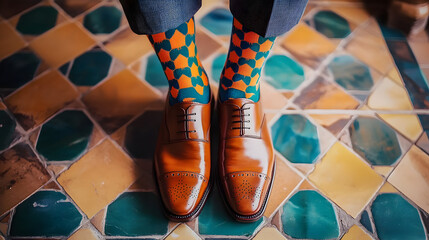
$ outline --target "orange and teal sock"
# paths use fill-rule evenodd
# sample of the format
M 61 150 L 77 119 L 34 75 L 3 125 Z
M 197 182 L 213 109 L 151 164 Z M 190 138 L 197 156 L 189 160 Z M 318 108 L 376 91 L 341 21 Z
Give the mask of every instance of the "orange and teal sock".
M 259 79 L 261 75 L 261 71 L 267 57 L 274 43 L 275 37 L 265 38 L 250 30 L 234 19 L 229 50 L 226 62 L 220 78 L 219 96 L 221 101 L 222 102 L 229 99 L 242 98 L 252 99 L 255 102 L 259 101 L 260 95 L 260 86 Z
M 160 61 L 169 84 L 169 105 L 181 102 L 191 102 L 208 103 L 210 99 L 210 89 L 208 79 L 205 71 L 203 68 L 198 55 L 195 40 L 195 28 L 194 19 L 192 18 L 174 29 L 171 29 L 165 32 L 149 35 L 147 35 Z

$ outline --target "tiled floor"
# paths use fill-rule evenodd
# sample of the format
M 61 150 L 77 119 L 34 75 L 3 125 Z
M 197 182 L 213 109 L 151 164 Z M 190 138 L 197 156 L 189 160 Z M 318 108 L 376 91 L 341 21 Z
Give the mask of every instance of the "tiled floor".
M 290 32 L 278 38 L 263 73 L 262 99 L 270 123 L 276 155 L 277 169 L 273 192 L 263 219 L 251 224 L 236 223 L 227 213 L 217 189 L 213 190 L 201 214 L 196 220 L 183 224 L 170 222 L 164 217 L 152 174 L 152 159 L 167 83 L 161 67 L 146 38 L 131 33 L 118 1 L 84 0 L 31 0 L 25 1 L 2 1 L 0 31 L 0 238 L 67 239 L 160 239 L 373 239 L 428 239 L 429 224 L 429 90 L 427 81 L 429 70 L 429 36 L 426 31 L 408 40 L 396 32 L 379 25 L 358 3 L 347 3 L 311 1 L 301 22 Z M 196 16 L 198 48 L 215 92 L 227 49 L 232 17 L 223 1 L 204 1 L 204 6 Z

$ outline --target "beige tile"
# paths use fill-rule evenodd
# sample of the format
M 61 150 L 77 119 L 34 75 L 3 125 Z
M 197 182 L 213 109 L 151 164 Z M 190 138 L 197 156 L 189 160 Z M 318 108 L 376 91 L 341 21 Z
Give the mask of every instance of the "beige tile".
M 22 201 L 48 181 L 51 177 L 32 150 L 27 144 L 20 143 L 0 154 L 0 171 L 1 175 L 0 182 L 0 216 Z
M 341 239 L 342 240 L 372 240 L 371 236 L 369 235 L 364 231 L 356 225 L 353 225 L 348 231 Z
M 24 47 L 26 44 L 25 42 L 11 26 L 7 24 L 8 23 L 4 21 L 0 23 L 0 59 L 1 59 L 11 54 Z
M 108 208 L 104 208 L 94 215 L 92 219 L 90 221 L 93 226 L 102 234 L 104 235 L 105 233 L 104 231 L 105 225 L 106 209 Z
M 331 9 L 343 17 L 357 24 L 360 24 L 366 21 L 371 17 L 367 10 L 362 7 L 352 6 L 353 7 L 345 6 L 335 6 Z
M 73 101 L 78 95 L 77 91 L 67 79 L 56 70 L 52 70 L 43 75 L 40 76 L 4 99 L 4 102 L 14 114 L 21 126 L 27 130 L 38 125 L 44 121 L 67 104 Z
M 95 233 L 91 229 L 87 228 L 82 228 L 80 229 L 71 235 L 68 239 L 69 240 L 97 240 L 99 239 Z
M 273 240 L 286 240 L 286 239 L 276 228 L 272 227 L 265 227 L 252 239 L 255 240 L 268 240 L 266 239 Z
M 276 157 L 276 171 L 273 185 L 272 190 L 267 206 L 264 216 L 270 217 L 274 212 L 280 205 L 289 195 L 297 185 L 298 185 L 302 178 L 295 172 L 282 160 L 278 157 Z
M 137 60 L 147 53 L 153 51 L 151 44 L 147 38 L 147 37 L 142 35 L 138 35 L 132 32 L 130 28 L 126 28 L 104 44 L 108 52 L 120 60 L 125 64 L 128 65 Z
M 393 69 L 388 72 L 387 76 L 396 83 L 400 86 L 404 86 L 404 84 L 400 75 L 397 69 L 394 67 Z
M 145 84 L 139 79 L 129 70 L 125 69 L 99 85 L 82 98 L 83 101 L 92 115 L 100 124 L 108 134 L 112 133 L 136 115 L 142 112 L 148 106 L 156 106 L 162 103 L 160 96 L 146 84 Z
M 368 98 L 368 106 L 373 109 L 382 110 L 412 110 L 413 108 L 407 93 L 405 89 L 399 86 L 392 81 L 388 78 L 382 79 L 382 81 Z
M 331 53 L 336 49 L 336 45 L 324 36 L 303 23 L 300 23 L 296 26 L 289 32 L 281 43 L 283 47 L 294 55 L 297 59 L 299 61 L 315 68 L 321 60 Z
M 316 166 L 314 171 L 309 175 L 309 179 L 327 196 L 353 217 L 356 218 L 371 199 L 383 182 L 383 178 L 376 173 L 352 152 L 342 145 L 341 143 L 336 142 L 318 164 Z
M 429 156 L 417 147 L 413 145 L 409 151 L 404 157 L 398 165 L 390 176 L 388 181 L 392 184 L 420 207 L 429 213 Z
M 393 169 L 393 167 L 389 166 L 373 166 L 375 172 L 376 172 L 381 175 L 385 177 L 387 177 Z
M 265 110 L 277 110 L 281 109 L 286 106 L 287 102 L 287 100 L 283 95 L 270 85 L 264 82 L 260 82 L 261 95 L 260 99 L 261 97 L 262 104 Z
M 195 34 L 196 40 L 195 40 L 197 47 L 198 55 L 202 61 L 204 60 L 213 53 L 217 51 L 222 45 L 215 40 L 204 32 L 198 28 L 196 30 L 196 36 Z
M 379 193 L 398 193 L 398 190 L 388 182 L 384 182 L 386 183 L 380 188 Z
M 34 40 L 30 43 L 30 47 L 49 65 L 52 67 L 59 67 L 70 60 L 78 56 L 92 47 L 95 43 L 95 40 L 90 37 L 86 32 L 75 23 L 66 23 L 47 32 Z
M 180 225 L 164 239 L 168 240 L 201 240 L 201 238 L 185 224 L 180 224 Z
M 416 115 L 408 114 L 379 114 L 382 119 L 392 126 L 398 131 L 409 139 L 413 142 L 417 140 L 422 132 L 423 130 L 421 126 L 420 122 L 417 116 Z
M 137 165 L 132 160 L 132 159 L 115 146 L 110 140 L 106 140 L 91 150 L 58 177 L 58 181 L 66 191 L 87 216 L 91 218 L 113 200 L 122 192 L 132 184 L 139 176 Z
M 351 115 L 339 114 L 311 114 L 310 116 L 319 124 L 330 131 L 332 134 L 337 135 L 345 126 L 349 121 L 351 119 Z
M 387 47 L 382 37 L 362 29 L 356 31 L 351 40 L 346 47 L 346 50 L 351 53 L 365 63 L 383 74 L 387 73 L 394 65 L 393 60 Z

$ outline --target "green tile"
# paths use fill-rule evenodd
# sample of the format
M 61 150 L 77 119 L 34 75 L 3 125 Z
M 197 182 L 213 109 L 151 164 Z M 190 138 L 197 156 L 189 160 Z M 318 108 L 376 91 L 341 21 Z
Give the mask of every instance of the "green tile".
M 66 196 L 60 192 L 54 191 L 46 191 L 42 190 L 37 192 L 16 207 L 12 219 L 10 233 L 11 236 L 44 236 L 48 237 L 53 236 L 68 236 L 80 225 L 82 218 L 79 212 L 72 203 L 68 200 Z
M 133 236 L 156 235 L 163 235 L 167 233 L 168 229 L 168 220 L 163 214 L 163 210 L 161 204 L 161 200 L 158 196 L 151 192 L 125 192 L 112 203 L 108 206 L 107 210 L 105 226 L 105 234 L 108 236 Z
M 313 163 L 320 153 L 319 141 L 318 137 L 317 128 L 307 119 L 303 116 L 299 115 L 283 115 L 271 126 L 273 144 L 275 149 L 291 162 L 296 163 Z
M 283 231 L 294 238 L 303 239 L 328 239 L 337 238 L 339 235 L 339 228 L 335 212 L 332 204 L 317 192 L 313 190 L 302 190 L 293 195 L 289 201 L 283 206 L 283 212 L 281 218 L 283 225 Z
M 0 61 L 0 88 L 8 88 L 15 89 L 20 87 L 31 80 L 32 80 L 41 62 L 39 58 L 36 55 L 29 51 L 20 51 Z
M 232 27 L 233 17 L 229 10 L 228 10 L 224 8 L 216 8 L 209 12 L 208 14 L 201 18 L 200 23 L 203 26 L 211 32 L 216 35 L 220 35 L 229 36 L 231 33 Z
M 0 113 L 0 151 L 5 149 L 9 147 L 9 146 L 15 138 L 15 132 L 16 124 L 14 120 L 10 117 L 6 111 L 1 110 Z
M 378 118 L 358 116 L 349 128 L 353 149 L 360 155 L 373 165 L 391 165 L 396 162 L 401 155 L 401 149 L 395 132 L 390 127 L 380 120 Z
M 39 35 L 45 32 L 50 29 L 56 25 L 57 17 L 58 13 L 56 9 L 50 6 L 39 6 L 25 13 L 20 17 L 16 27 L 17 30 L 23 34 L 34 35 Z
M 93 86 L 95 85 L 107 76 L 109 71 L 112 60 L 111 56 L 105 52 L 99 49 L 94 49 L 87 52 L 76 58 L 73 62 L 73 64 L 68 77 L 75 85 L 82 86 Z
M 277 89 L 281 89 L 292 90 L 296 89 L 305 79 L 303 67 L 298 63 L 292 59 L 284 55 L 274 55 L 268 58 L 264 69 L 265 77 L 264 79 L 271 85 Z
M 370 220 L 368 212 L 365 209 L 362 213 L 360 220 L 360 223 L 369 231 L 373 233 L 373 229 L 371 224 L 371 220 Z
M 91 33 L 96 34 L 107 34 L 111 33 L 117 29 L 120 25 L 122 14 L 120 10 L 115 7 L 111 6 L 103 6 L 91 12 L 84 17 L 83 23 L 84 27 L 88 29 Z
M 364 64 L 350 55 L 343 55 L 335 57 L 329 64 L 328 68 L 332 73 L 335 81 L 344 88 L 348 90 L 358 90 L 367 91 L 371 89 L 373 85 L 373 80 L 369 68 Z
M 146 71 L 145 78 L 148 83 L 155 87 L 168 87 L 168 82 L 167 77 L 166 77 L 161 64 L 158 58 L 154 53 L 147 58 Z
M 67 110 L 57 115 L 42 126 L 36 146 L 37 151 L 48 161 L 64 161 L 77 159 L 86 149 L 93 129 L 93 124 L 83 112 L 79 110 Z
M 321 33 L 330 38 L 344 38 L 348 36 L 351 32 L 349 24 L 347 20 L 335 13 L 331 11 L 320 11 L 316 13 L 313 19 L 316 30 Z
M 415 208 L 398 194 L 394 193 L 382 193 L 374 200 L 371 209 L 378 237 L 382 240 L 386 239 L 393 240 L 397 239 L 400 240 L 404 239 L 411 240 L 422 240 L 426 239 L 424 228 L 418 212 Z
M 262 218 L 256 222 L 250 223 L 243 223 L 239 222 L 232 218 L 225 207 L 219 192 L 216 187 L 210 194 L 208 199 L 198 219 L 198 223 L 199 233 L 203 235 L 237 235 L 252 236 L 258 226 L 263 222 Z
M 222 72 L 227 58 L 227 54 L 220 54 L 213 60 L 212 67 L 212 80 L 213 80 L 217 83 L 219 83 L 220 77 Z

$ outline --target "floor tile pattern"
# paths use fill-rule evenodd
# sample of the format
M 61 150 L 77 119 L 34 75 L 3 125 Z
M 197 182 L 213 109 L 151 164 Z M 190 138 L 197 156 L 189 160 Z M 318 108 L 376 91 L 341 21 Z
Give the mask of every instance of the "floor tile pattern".
M 22 1 L 0 0 L 0 191 L 0 239 L 283 239 L 427 239 L 429 226 L 429 118 L 428 49 L 429 33 L 425 31 L 409 38 L 377 21 L 358 0 L 344 4 L 337 1 L 310 1 L 301 22 L 288 33 L 278 37 L 261 76 L 261 95 L 273 141 L 277 166 L 272 193 L 264 217 L 254 223 L 235 222 L 228 213 L 218 189 L 214 187 L 199 217 L 187 223 L 173 223 L 164 216 L 153 174 L 153 154 L 162 117 L 167 83 L 161 67 L 147 38 L 134 34 L 129 28 L 118 0 L 34 0 Z M 198 50 L 210 80 L 213 91 L 217 92 L 219 78 L 226 58 L 232 21 L 227 2 L 206 0 L 195 18 Z M 216 162 L 216 149 L 212 157 Z

